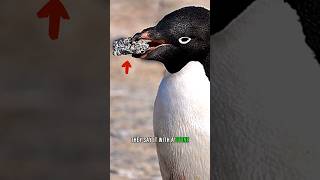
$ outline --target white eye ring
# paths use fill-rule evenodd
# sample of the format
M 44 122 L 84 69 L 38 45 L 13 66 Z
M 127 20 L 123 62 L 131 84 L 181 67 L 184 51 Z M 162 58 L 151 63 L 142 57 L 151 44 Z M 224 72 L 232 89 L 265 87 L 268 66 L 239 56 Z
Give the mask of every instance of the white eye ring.
M 190 42 L 191 40 L 191 38 L 189 37 L 180 37 L 179 39 L 179 43 L 182 44 L 186 44 Z

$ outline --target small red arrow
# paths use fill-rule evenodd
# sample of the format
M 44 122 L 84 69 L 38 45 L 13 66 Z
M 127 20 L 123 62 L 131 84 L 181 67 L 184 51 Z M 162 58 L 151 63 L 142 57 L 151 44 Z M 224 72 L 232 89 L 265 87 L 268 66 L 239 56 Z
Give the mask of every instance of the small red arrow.
M 122 67 L 126 68 L 125 69 L 125 74 L 128 74 L 129 72 L 129 68 L 131 68 L 132 67 L 129 61 L 128 60 L 126 61 L 122 64 Z
M 58 0 L 50 0 L 37 14 L 38 17 L 41 18 L 45 18 L 49 17 L 49 37 L 53 40 L 58 39 L 59 35 L 60 24 L 60 20 L 61 16 L 63 19 L 70 19 L 69 15 L 62 3 Z

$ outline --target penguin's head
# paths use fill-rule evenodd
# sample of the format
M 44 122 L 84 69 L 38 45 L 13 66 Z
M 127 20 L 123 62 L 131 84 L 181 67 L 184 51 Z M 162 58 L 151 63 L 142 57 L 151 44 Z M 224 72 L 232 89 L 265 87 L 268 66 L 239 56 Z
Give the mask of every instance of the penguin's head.
M 140 40 L 142 39 L 148 41 L 149 49 L 143 54 L 134 54 L 131 56 L 138 58 L 162 62 L 170 73 L 174 73 L 180 70 L 190 61 L 203 61 L 208 56 L 210 49 L 210 11 L 201 7 L 195 7 L 185 7 L 177 10 L 167 15 L 161 20 L 160 20 L 156 26 L 145 29 L 141 32 L 137 33 L 133 36 L 133 40 Z

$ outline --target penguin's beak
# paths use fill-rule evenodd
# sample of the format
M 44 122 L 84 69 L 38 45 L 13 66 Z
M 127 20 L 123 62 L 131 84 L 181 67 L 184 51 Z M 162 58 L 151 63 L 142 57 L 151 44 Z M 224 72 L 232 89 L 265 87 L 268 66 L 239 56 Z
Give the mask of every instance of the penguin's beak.
M 161 37 L 160 33 L 156 31 L 154 27 L 149 28 L 145 29 L 141 32 L 137 33 L 133 36 L 133 41 L 143 40 L 148 42 L 149 47 L 147 51 L 143 54 L 133 54 L 132 56 L 136 58 L 146 59 L 155 60 L 151 55 L 156 53 L 156 52 L 162 48 L 159 48 L 165 46 L 170 45 L 168 42 L 168 41 Z
M 149 27 L 151 28 L 144 29 L 143 31 L 137 33 L 133 36 L 133 40 L 136 41 L 143 39 L 147 40 L 151 40 L 152 38 L 152 36 L 155 36 L 155 31 L 153 27 Z M 153 37 L 154 38 L 156 37 Z

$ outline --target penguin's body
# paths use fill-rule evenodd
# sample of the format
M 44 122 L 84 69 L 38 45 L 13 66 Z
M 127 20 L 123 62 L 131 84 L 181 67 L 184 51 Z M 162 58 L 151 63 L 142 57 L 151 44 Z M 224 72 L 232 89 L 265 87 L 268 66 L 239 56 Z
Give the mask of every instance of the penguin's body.
M 161 82 L 155 102 L 154 111 L 154 135 L 159 138 L 189 137 L 189 143 L 157 143 L 157 151 L 161 173 L 164 180 L 182 180 L 197 179 L 206 180 L 210 179 L 210 88 L 209 73 L 210 65 L 209 61 L 210 41 L 210 26 L 209 11 L 203 8 L 197 7 L 186 7 L 175 11 L 165 16 L 156 26 L 148 28 L 137 34 L 133 37 L 133 40 L 140 40 L 149 41 L 149 50 L 144 54 L 134 54 L 133 57 L 149 60 L 154 60 L 163 63 L 168 72 L 164 77 Z
M 320 110 L 320 69 L 316 58 L 317 50 L 305 39 L 318 39 L 305 34 L 307 30 L 301 23 L 301 16 L 287 3 L 281 0 L 256 0 L 240 13 L 226 26 L 213 35 L 211 48 L 212 52 L 211 97 L 211 125 L 212 139 L 213 179 L 262 180 L 280 179 L 285 180 L 315 180 L 320 179 L 320 159 L 319 128 Z M 309 22 L 314 25 L 320 22 Z
M 154 113 L 154 133 L 156 137 L 190 137 L 190 143 L 158 143 L 157 148 L 160 166 L 163 179 L 210 179 L 210 83 L 206 75 L 202 63 L 191 61 L 178 72 L 173 74 L 167 73 L 161 82 L 155 102 Z

